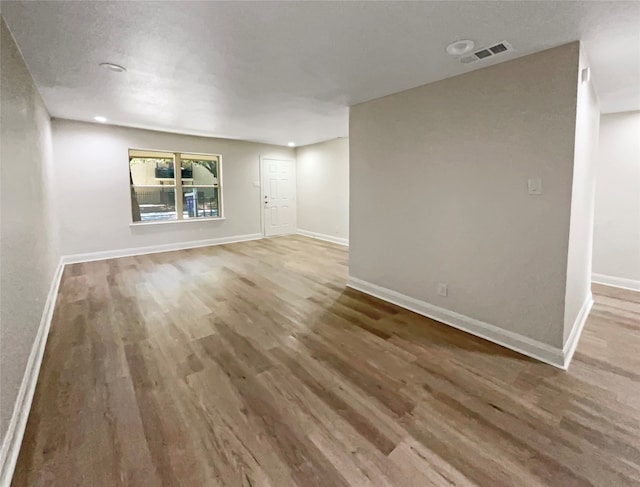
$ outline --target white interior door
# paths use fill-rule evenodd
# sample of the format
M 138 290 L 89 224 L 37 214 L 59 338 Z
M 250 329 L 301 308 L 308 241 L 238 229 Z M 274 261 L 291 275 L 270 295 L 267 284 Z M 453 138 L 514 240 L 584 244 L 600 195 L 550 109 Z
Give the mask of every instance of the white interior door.
M 265 236 L 273 236 L 294 233 L 296 228 L 296 194 L 295 162 L 291 160 L 280 160 L 263 158 L 261 162 L 261 180 L 264 230 Z

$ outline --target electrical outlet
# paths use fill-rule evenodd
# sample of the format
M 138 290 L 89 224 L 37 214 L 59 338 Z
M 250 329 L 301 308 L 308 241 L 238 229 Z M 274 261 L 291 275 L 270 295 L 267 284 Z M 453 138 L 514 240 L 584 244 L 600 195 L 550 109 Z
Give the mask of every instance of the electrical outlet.
M 437 291 L 438 295 L 446 297 L 448 294 L 448 288 L 447 284 L 443 283 L 438 283 L 437 287 Z

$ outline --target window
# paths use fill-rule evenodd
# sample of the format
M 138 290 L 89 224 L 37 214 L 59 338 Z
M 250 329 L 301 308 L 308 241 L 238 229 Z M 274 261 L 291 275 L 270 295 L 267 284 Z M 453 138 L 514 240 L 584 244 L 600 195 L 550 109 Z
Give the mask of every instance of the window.
M 215 155 L 129 150 L 130 190 L 133 223 L 186 220 L 221 217 L 220 156 Z

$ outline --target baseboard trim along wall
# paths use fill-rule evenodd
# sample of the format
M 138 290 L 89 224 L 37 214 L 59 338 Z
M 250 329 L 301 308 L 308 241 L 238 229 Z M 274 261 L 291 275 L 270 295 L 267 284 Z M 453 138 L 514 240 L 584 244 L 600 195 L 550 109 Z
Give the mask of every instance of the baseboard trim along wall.
M 259 233 L 250 234 L 201 240 L 158 245 L 142 247 L 130 248 L 96 252 L 70 255 L 63 256 L 62 261 L 66 264 L 86 262 L 116 258 L 156 253 L 204 247 L 262 239 L 263 235 Z
M 563 368 L 567 370 L 574 354 L 580 337 L 594 302 L 592 293 L 590 292 L 584 302 L 576 318 L 569 336 L 563 348 L 564 362 Z
M 354 277 L 350 276 L 347 285 L 352 288 L 456 328 L 495 343 L 540 361 L 565 370 L 567 369 L 587 317 L 593 303 L 591 296 L 582 308 L 572 332 L 563 349 L 557 348 L 522 335 L 514 333 L 481 321 L 428 303 Z
M 30 353 L 11 418 L 0 451 L 0 486 L 10 486 L 18 457 L 31 407 L 47 340 L 55 307 L 62 275 L 64 268 L 64 264 L 61 259 L 54 275 L 44 307 L 40 324 Z
M 337 237 L 325 234 L 298 229 L 296 234 L 330 242 L 335 243 L 340 245 L 349 246 L 349 240 L 344 238 Z
M 592 276 L 592 282 L 609 286 L 617 287 L 630 290 L 636 291 L 640 291 L 640 280 L 636 280 L 625 278 L 623 278 L 594 273 Z

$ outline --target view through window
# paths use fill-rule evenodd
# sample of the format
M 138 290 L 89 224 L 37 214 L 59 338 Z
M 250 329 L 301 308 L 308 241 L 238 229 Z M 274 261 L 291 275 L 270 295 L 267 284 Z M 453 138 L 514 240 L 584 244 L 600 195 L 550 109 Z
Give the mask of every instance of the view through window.
M 129 150 L 130 190 L 133 222 L 150 222 L 184 220 L 203 218 L 221 218 L 220 156 L 216 155 L 163 152 L 136 150 Z

